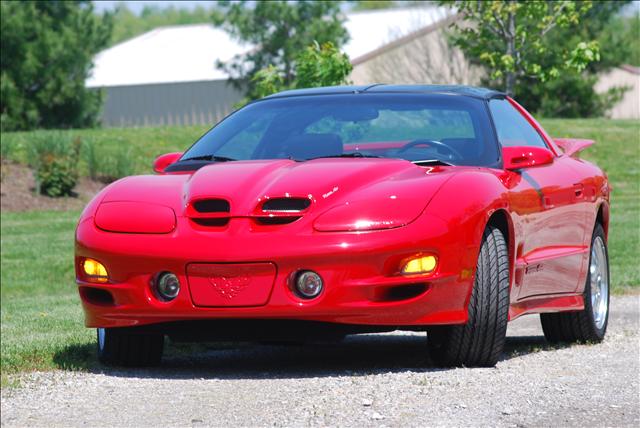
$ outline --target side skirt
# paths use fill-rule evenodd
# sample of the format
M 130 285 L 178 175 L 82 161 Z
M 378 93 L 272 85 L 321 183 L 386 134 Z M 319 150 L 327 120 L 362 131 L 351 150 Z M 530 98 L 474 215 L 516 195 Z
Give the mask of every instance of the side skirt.
M 509 310 L 509 321 L 513 320 L 523 315 L 537 313 L 576 311 L 584 310 L 584 300 L 582 294 L 565 294 L 563 295 L 548 295 L 532 296 L 520 301 L 511 304 Z

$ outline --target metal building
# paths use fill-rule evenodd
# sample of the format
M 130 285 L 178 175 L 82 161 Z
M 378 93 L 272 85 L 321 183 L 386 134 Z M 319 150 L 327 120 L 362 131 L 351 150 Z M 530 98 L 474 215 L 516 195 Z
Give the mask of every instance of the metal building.
M 106 99 L 102 114 L 103 126 L 213 125 L 230 113 L 243 96 L 228 84 L 228 76 L 216 67 L 217 60 L 224 62 L 255 47 L 240 44 L 223 31 L 207 24 L 158 28 L 105 50 L 96 56 L 92 75 L 86 82 L 87 87 L 104 89 Z M 343 48 L 354 66 L 350 78 L 354 84 L 391 83 L 479 84 L 485 71 L 471 64 L 458 49 L 449 45 L 446 35 L 448 26 L 459 17 L 447 9 L 427 3 L 420 7 L 389 9 L 350 13 L 346 15 L 345 26 L 351 39 Z M 615 118 L 638 118 L 640 75 L 637 67 L 622 66 L 600 76 L 596 89 L 602 92 L 613 86 L 625 86 L 629 89 L 621 100 L 608 114 Z
M 161 27 L 119 44 L 101 52 L 96 56 L 92 75 L 86 82 L 87 87 L 104 89 L 105 95 L 102 118 L 103 126 L 138 126 L 214 124 L 232 111 L 234 106 L 241 98 L 241 94 L 228 84 L 228 76 L 216 67 L 216 61 L 226 61 L 253 48 L 236 42 L 225 32 L 209 24 Z M 344 46 L 344 50 L 357 68 L 361 68 L 369 54 L 390 43 L 420 29 L 428 27 L 444 20 L 449 14 L 447 9 L 429 5 L 423 7 L 349 13 L 346 17 L 345 25 L 351 40 Z M 369 74 L 357 73 L 355 69 L 352 78 L 356 84 L 370 78 Z

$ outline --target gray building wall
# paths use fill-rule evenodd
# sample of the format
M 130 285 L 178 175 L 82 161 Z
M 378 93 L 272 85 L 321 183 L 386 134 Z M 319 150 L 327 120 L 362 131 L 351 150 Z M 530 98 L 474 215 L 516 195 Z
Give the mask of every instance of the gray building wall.
M 101 118 L 103 126 L 110 127 L 181 125 L 212 125 L 218 122 L 233 110 L 233 106 L 241 100 L 242 95 L 224 80 L 214 81 L 184 82 L 174 83 L 104 87 L 105 99 Z

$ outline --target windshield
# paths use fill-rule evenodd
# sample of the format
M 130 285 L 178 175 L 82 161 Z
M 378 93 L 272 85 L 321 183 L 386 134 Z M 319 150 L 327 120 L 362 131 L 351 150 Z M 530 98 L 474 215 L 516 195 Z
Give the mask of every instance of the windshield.
M 302 96 L 268 99 L 248 105 L 221 122 L 202 137 L 182 156 L 181 161 L 196 160 L 221 161 L 263 159 L 291 159 L 301 161 L 324 157 L 369 157 L 400 158 L 412 161 L 439 161 L 443 163 L 457 165 L 496 166 L 499 161 L 498 149 L 492 132 L 485 103 L 478 99 L 455 95 L 433 94 L 360 94 Z

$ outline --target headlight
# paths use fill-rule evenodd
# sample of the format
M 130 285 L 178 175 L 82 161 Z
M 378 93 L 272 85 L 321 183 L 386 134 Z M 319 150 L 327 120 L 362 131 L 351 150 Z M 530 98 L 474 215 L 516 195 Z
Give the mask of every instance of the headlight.
M 115 201 L 113 202 L 103 202 L 99 207 L 95 216 L 95 223 L 97 227 L 109 232 L 124 233 L 140 233 L 157 234 L 170 233 L 175 228 L 176 222 L 175 213 L 171 208 L 157 204 L 138 202 Z

